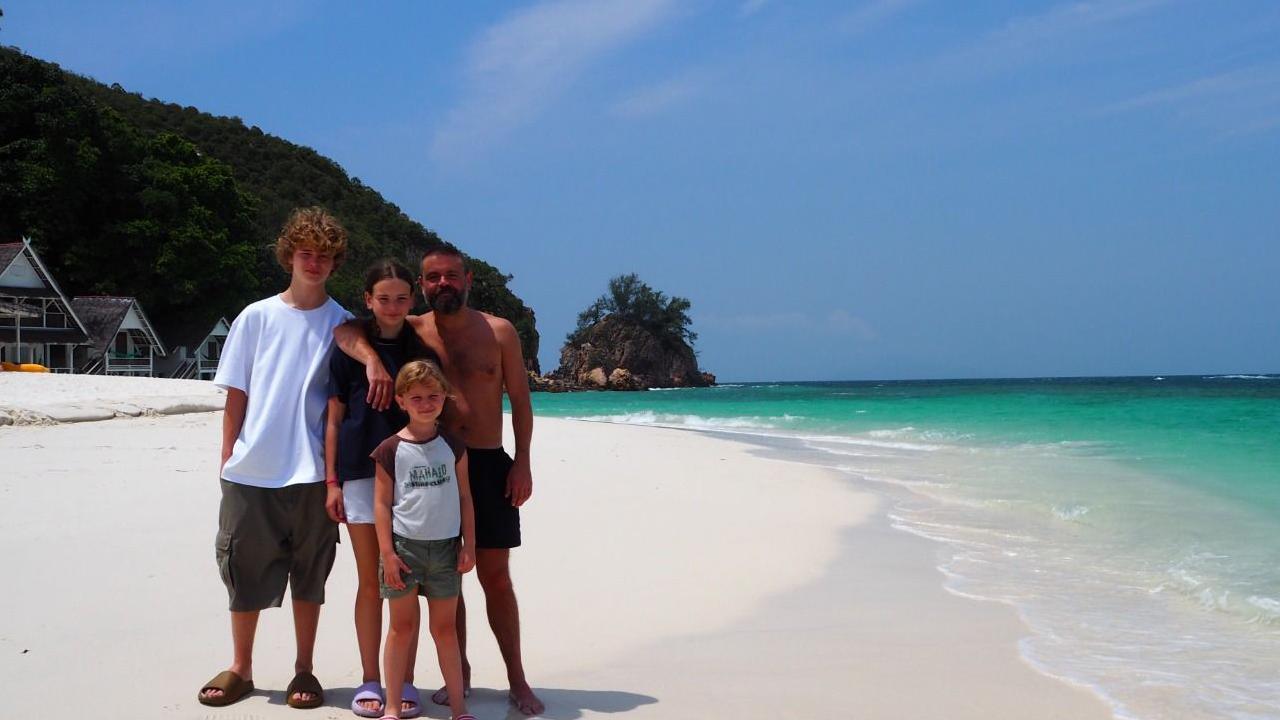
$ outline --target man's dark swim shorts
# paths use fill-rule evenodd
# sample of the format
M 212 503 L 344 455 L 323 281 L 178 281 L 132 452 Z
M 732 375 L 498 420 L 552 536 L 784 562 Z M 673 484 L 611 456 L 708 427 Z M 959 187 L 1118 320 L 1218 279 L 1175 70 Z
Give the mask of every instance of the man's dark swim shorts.
M 482 549 L 502 549 L 518 547 L 521 543 L 519 508 L 512 506 L 510 498 L 505 495 L 508 474 L 514 463 L 503 448 L 483 449 L 467 448 L 469 481 L 474 507 L 476 538 L 476 547 Z

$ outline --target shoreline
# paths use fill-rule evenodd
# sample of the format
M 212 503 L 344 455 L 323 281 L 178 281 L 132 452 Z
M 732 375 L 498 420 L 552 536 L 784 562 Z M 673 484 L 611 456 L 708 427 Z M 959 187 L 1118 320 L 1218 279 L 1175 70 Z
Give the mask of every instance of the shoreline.
M 912 529 L 895 516 L 896 504 L 913 493 L 906 485 L 888 484 L 814 460 L 810 452 L 790 446 L 797 438 L 736 429 L 637 425 L 683 431 L 747 447 L 753 456 L 809 466 L 826 472 L 856 493 L 873 495 L 877 500 L 877 510 L 867 521 L 844 529 L 843 552 L 829 570 L 837 575 L 866 564 L 855 552 L 869 546 L 903 559 L 914 575 L 927 566 L 932 585 L 918 586 L 920 607 L 936 606 L 939 612 L 970 615 L 977 624 L 999 624 L 1015 667 L 1006 666 L 997 674 L 993 669 L 1010 659 L 997 652 L 985 657 L 987 666 L 968 680 L 970 691 L 989 692 L 984 709 L 971 717 L 1124 718 L 1120 705 L 1104 688 L 1054 671 L 1027 649 L 1038 634 L 1019 604 L 1005 599 L 967 593 L 953 586 L 946 556 L 950 543 Z M 1007 678 L 1027 669 L 1037 677 L 1041 695 L 1033 699 L 1020 690 L 1021 699 L 1006 706 L 1004 681 L 994 688 L 982 687 L 993 673 Z M 925 701 L 917 711 L 923 717 L 970 717 L 966 712 L 946 704 L 931 706 Z M 892 703 L 894 698 L 884 697 L 871 717 L 893 717 L 895 712 L 912 712 Z M 880 566 L 864 569 L 882 580 L 901 585 L 905 579 Z M 935 640 L 956 629 L 943 623 L 933 629 Z M 919 679 L 888 678 L 890 683 L 919 685 Z M 957 669 L 970 660 L 952 656 L 950 666 Z M 580 420 L 576 422 L 628 425 L 614 420 Z M 864 689 L 871 695 L 884 694 L 881 687 L 871 684 Z M 938 647 L 953 652 L 955 645 L 942 641 Z M 883 599 L 888 604 L 904 599 L 901 595 L 896 599 Z M 1056 699 L 1040 707 L 1046 696 Z
M 1112 717 L 1090 692 L 1042 674 L 1021 659 L 1017 644 L 1030 632 L 1012 609 L 950 595 L 938 570 L 934 543 L 891 528 L 884 495 L 815 465 L 763 457 L 755 445 L 706 433 L 538 417 L 534 457 L 535 495 L 524 512 L 526 548 L 514 551 L 513 570 L 521 600 L 526 666 L 553 719 L 624 713 L 638 717 L 751 717 L 853 713 L 865 717 Z M 229 658 L 224 592 L 211 559 L 217 508 L 216 458 L 220 415 L 207 413 L 106 422 L 0 428 L 0 446 L 13 469 L 0 483 L 4 574 L 32 580 L 13 588 L 0 632 L 0 671 L 25 690 L 7 701 L 13 712 L 39 712 L 70 670 L 101 717 L 164 715 L 213 717 L 294 716 L 280 701 L 293 662 L 289 611 L 266 612 L 258 633 L 254 697 L 222 710 L 195 704 L 194 689 Z M 343 717 L 360 676 L 350 619 L 355 577 L 349 549 L 339 548 L 317 647 L 317 673 L 328 689 L 325 717 Z M 477 689 L 471 708 L 480 717 L 507 717 L 502 666 L 491 636 L 473 617 L 470 645 Z M 141 698 L 97 669 L 130 667 L 153 688 Z M 64 483 L 76 483 L 77 494 L 64 523 L 45 524 L 49 507 L 65 499 Z M 439 676 L 427 642 L 419 656 L 419 686 L 429 693 Z M 96 591 L 88 604 L 76 593 L 49 593 L 69 576 Z M 481 596 L 471 576 L 464 592 L 477 604 Z
M 660 425 L 754 445 L 760 454 L 807 463 L 839 473 L 850 486 L 882 497 L 892 528 L 928 543 L 935 551 L 933 565 L 943 590 L 961 599 L 1008 607 L 1025 631 L 1017 643 L 1019 660 L 1043 676 L 1090 693 L 1117 718 L 1158 716 L 1217 717 L 1227 708 L 1258 714 L 1274 708 L 1268 665 L 1275 656 L 1274 593 L 1207 593 L 1227 581 L 1192 562 L 1244 558 L 1215 543 L 1216 556 L 1199 547 L 1150 543 L 1150 555 L 1128 555 L 1127 514 L 1110 512 L 1110 498 L 1120 507 L 1146 507 L 1146 530 L 1169 522 L 1178 508 L 1196 508 L 1202 517 L 1234 517 L 1244 539 L 1261 535 L 1221 500 L 1072 441 L 1057 446 L 973 444 L 898 430 L 835 434 L 694 425 L 697 415 L 683 415 L 684 425 Z M 1050 487 L 1070 489 L 1049 501 L 1036 493 Z M 605 414 L 589 422 L 622 423 Z M 1192 534 L 1204 523 L 1180 525 Z M 1158 562 L 1142 567 L 1148 557 Z

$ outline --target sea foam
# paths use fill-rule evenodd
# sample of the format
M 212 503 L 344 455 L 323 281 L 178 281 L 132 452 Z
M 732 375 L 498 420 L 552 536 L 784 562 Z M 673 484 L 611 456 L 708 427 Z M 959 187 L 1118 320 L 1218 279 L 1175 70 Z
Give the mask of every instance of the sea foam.
M 1216 380 L 1221 379 L 1250 380 L 1280 380 L 1280 375 L 1258 375 L 1236 374 L 1228 375 L 1205 376 L 1204 379 Z
M 661 413 L 650 411 L 600 415 L 569 416 L 565 419 L 595 422 L 603 422 L 707 430 L 772 430 L 796 421 L 800 417 L 791 415 L 767 416 L 711 417 L 691 414 Z

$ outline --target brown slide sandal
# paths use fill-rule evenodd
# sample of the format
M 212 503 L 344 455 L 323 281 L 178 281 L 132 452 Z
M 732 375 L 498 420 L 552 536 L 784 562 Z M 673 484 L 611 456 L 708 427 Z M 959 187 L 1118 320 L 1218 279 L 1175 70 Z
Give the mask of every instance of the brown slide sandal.
M 219 707 L 229 705 L 238 701 L 253 692 L 254 686 L 251 681 L 247 681 L 234 672 L 228 670 L 220 673 L 210 680 L 200 689 L 197 699 L 202 705 Z M 223 696 L 206 697 L 204 693 L 208 690 L 222 690 Z
M 317 678 L 311 672 L 300 672 L 293 677 L 286 690 L 286 702 L 288 706 L 297 709 L 315 709 L 323 704 L 323 690 Z M 294 699 L 296 693 L 310 693 L 316 696 L 309 700 Z

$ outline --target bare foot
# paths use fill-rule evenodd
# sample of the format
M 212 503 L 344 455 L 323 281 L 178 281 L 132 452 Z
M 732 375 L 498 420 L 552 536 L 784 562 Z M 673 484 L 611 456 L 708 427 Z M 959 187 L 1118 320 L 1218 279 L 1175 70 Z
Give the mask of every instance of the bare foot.
M 509 699 L 516 707 L 520 712 L 526 715 L 534 715 L 541 714 L 545 709 L 544 703 L 535 695 L 530 687 L 527 684 L 520 688 L 513 687 L 509 693 Z
M 435 704 L 443 706 L 450 705 L 447 687 L 441 687 L 431 695 L 431 701 Z M 470 698 L 472 688 L 468 685 L 464 685 L 464 698 Z

